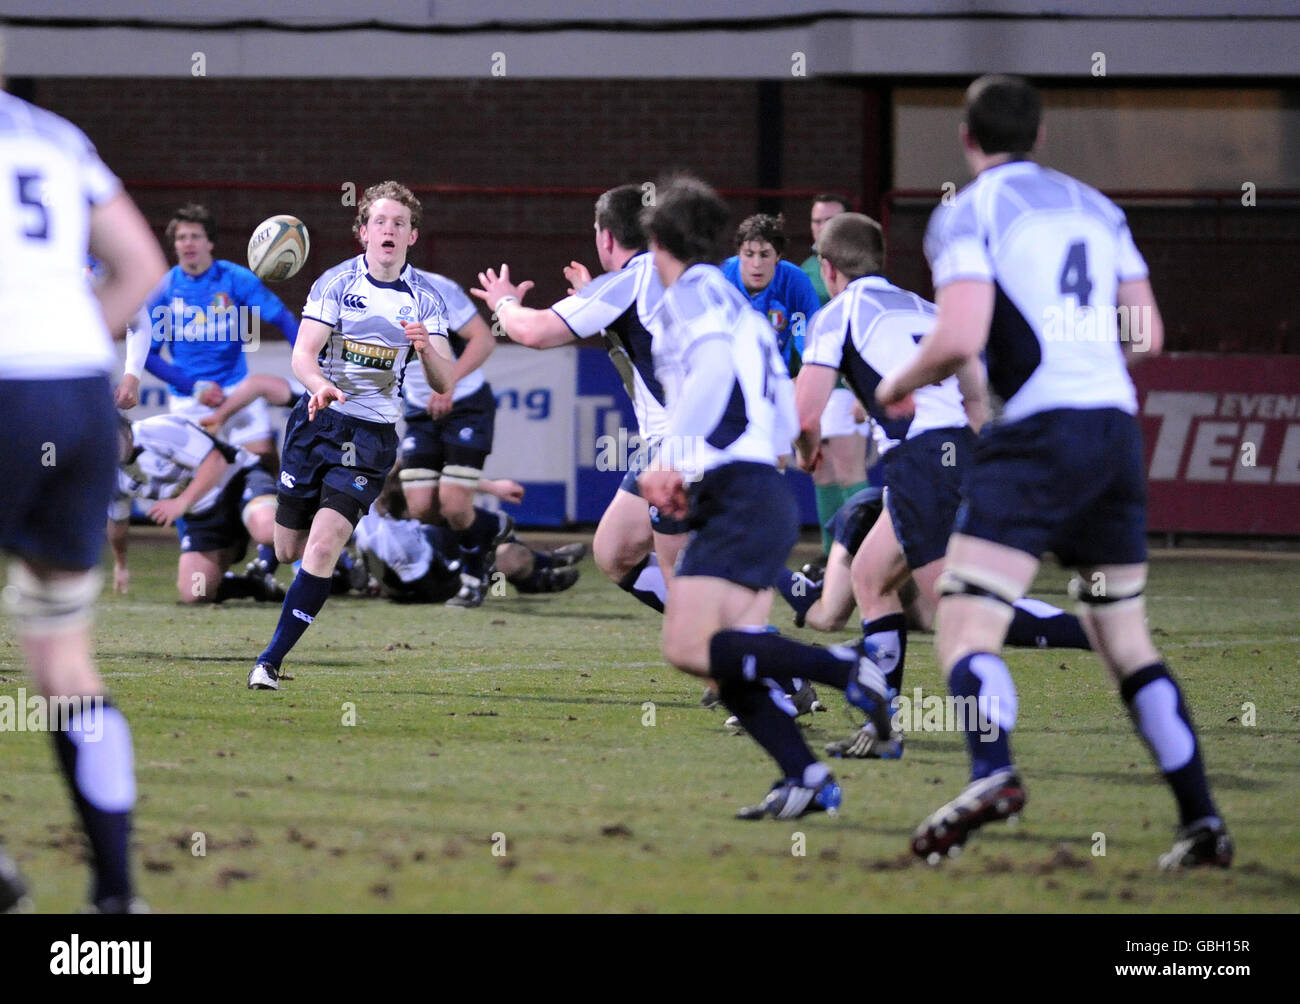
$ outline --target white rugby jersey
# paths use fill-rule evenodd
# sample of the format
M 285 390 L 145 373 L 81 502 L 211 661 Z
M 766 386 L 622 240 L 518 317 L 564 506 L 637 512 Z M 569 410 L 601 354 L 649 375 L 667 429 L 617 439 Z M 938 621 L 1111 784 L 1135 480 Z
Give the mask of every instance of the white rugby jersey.
M 1146 278 L 1148 270 L 1132 239 L 1124 213 L 1096 190 L 1070 177 L 1028 161 L 1012 161 L 985 170 L 947 206 L 940 206 L 931 218 L 924 245 L 937 289 L 957 279 L 976 279 L 995 283 L 996 303 L 986 350 L 990 384 L 1005 401 L 1003 421 L 1014 421 L 1047 409 L 1115 407 L 1135 415 L 1136 397 L 1116 331 L 1116 293 L 1119 282 Z
M 778 457 L 789 453 L 798 428 L 792 384 L 778 348 L 774 330 L 714 265 L 695 264 L 665 291 L 660 308 L 662 332 L 654 341 L 655 370 L 666 392 L 669 429 L 663 457 L 691 480 L 718 466 L 741 461 L 775 464 Z M 696 374 L 693 358 L 700 344 L 717 339 L 725 341 L 729 354 L 729 365 L 707 375 L 711 395 L 722 404 L 720 417 L 707 428 L 688 428 L 685 416 L 698 414 L 700 401 L 682 401 L 682 390 L 688 378 Z
M 442 298 L 448 311 L 449 340 L 455 356 L 459 358 L 464 349 L 465 341 L 454 334 L 479 315 L 477 309 L 459 284 L 440 274 L 414 269 L 415 273 L 429 282 Z M 426 410 L 432 392 L 422 366 L 415 360 L 405 376 L 402 386 L 402 397 L 410 408 Z M 455 383 L 453 402 L 459 401 L 480 389 L 486 381 L 481 366 Z
M 395 573 L 403 583 L 413 583 L 428 573 L 435 557 L 435 550 L 425 533 L 423 524 L 416 520 L 398 520 L 390 516 L 378 514 L 373 508 L 357 523 L 354 540 L 360 550 L 372 554 Z
M 652 345 L 660 326 L 658 312 L 664 289 L 649 252 L 642 252 L 629 259 L 620 270 L 599 275 L 577 293 L 557 302 L 551 308 L 578 337 L 589 337 L 606 331 L 612 333 L 626 352 L 633 366 L 633 385 L 629 390 L 641 437 L 648 442 L 656 442 L 667 430 L 664 389 L 656 375 Z
M 803 363 L 821 365 L 840 371 L 883 433 L 885 423 L 896 429 L 896 423 L 875 400 L 876 387 L 884 376 L 906 364 L 933 325 L 936 307 L 916 294 L 898 288 L 878 274 L 858 278 L 814 315 L 804 349 Z M 955 374 L 936 385 L 923 386 L 914 391 L 915 413 L 905 436 L 909 439 L 929 430 L 966 426 L 968 422 Z
M 175 498 L 189 486 L 198 467 L 214 449 L 222 453 L 229 463 L 218 484 L 200 498 L 187 510 L 187 514 L 200 515 L 213 506 L 222 492 L 239 471 L 255 466 L 258 462 L 258 456 L 217 440 L 192 422 L 178 415 L 160 414 L 131 423 L 137 451 L 129 462 L 118 467 L 114 501 L 110 504 L 109 517 L 120 521 L 130 516 L 130 499 L 157 500 Z
M 328 270 L 315 281 L 301 316 L 318 321 L 333 329 L 319 359 L 323 375 L 348 396 L 346 402 L 332 402 L 330 407 L 342 414 L 365 421 L 395 423 L 400 413 L 398 397 L 408 366 L 422 367 L 414 349 L 405 337 L 403 323 L 422 321 L 432 338 L 448 336 L 447 308 L 437 290 L 408 263 L 395 281 L 383 282 L 370 277 L 363 253 Z
M 100 160 L 92 144 L 80 130 L 60 117 L 0 92 L 0 232 L 0 379 L 54 379 L 106 375 L 116 367 L 116 355 L 97 300 L 85 276 L 91 210 L 118 195 L 122 184 Z

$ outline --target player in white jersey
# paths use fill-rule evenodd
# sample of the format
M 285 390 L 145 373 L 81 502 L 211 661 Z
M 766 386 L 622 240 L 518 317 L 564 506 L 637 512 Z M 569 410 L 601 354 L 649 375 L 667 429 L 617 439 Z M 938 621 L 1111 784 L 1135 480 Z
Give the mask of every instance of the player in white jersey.
M 45 702 L 58 759 L 89 840 L 93 875 L 92 907 L 105 913 L 130 910 L 133 898 L 129 867 L 130 815 L 135 792 L 131 737 L 125 718 L 107 699 L 92 657 L 89 620 L 100 585 L 99 562 L 117 452 L 116 419 L 109 376 L 117 361 L 109 333 L 123 331 L 167 266 L 146 222 L 84 134 L 66 120 L 0 92 L 0 175 L 7 185 L 0 194 L 0 426 L 5 430 L 7 463 L 0 523 L 0 548 L 13 556 L 3 602 L 13 619 L 35 687 Z M 0 854 L 0 911 L 15 905 L 25 893 L 15 872 Z M 84 275 L 88 248 L 104 267 L 104 278 L 93 290 Z
M 987 409 L 979 360 L 974 358 L 963 367 L 961 389 L 956 375 L 916 391 L 916 410 L 903 440 L 886 453 L 884 509 L 859 548 L 851 564 L 853 591 L 862 616 L 863 646 L 884 674 L 894 694 L 901 689 L 906 649 L 906 621 L 899 591 L 910 576 L 923 595 L 934 596 L 947 538 L 959 503 L 962 478 L 968 467 L 976 429 L 983 423 Z M 878 421 L 888 418 L 872 396 L 882 376 L 911 357 L 933 318 L 933 306 L 917 295 L 892 285 L 880 272 L 883 262 L 883 239 L 878 223 L 858 213 L 845 213 L 832 218 L 824 227 L 818 245 L 823 280 L 834 298 L 813 318 L 796 387 L 800 434 L 797 444 L 801 466 L 811 472 L 821 460 L 820 418 L 840 375 Z M 872 736 L 869 724 L 853 754 L 877 753 L 874 743 L 890 741 L 890 736 Z M 891 756 L 902 752 L 895 739 Z
M 259 456 L 220 441 L 181 415 L 165 413 L 130 423 L 122 418 L 120 430 L 121 444 L 115 499 L 109 509 L 109 539 L 115 555 L 114 589 L 124 594 L 128 588 L 127 547 L 131 500 L 150 500 L 149 518 L 162 527 L 184 518 L 185 526 L 177 572 L 178 597 L 182 604 L 208 603 L 249 596 L 262 601 L 284 599 L 284 591 L 264 576 L 233 576 L 226 571 L 244 555 L 249 543 L 273 543 L 276 490 L 274 478 L 259 464 Z
M 1079 572 L 1072 585 L 1084 626 L 1113 678 L 1135 727 L 1150 748 L 1178 804 L 1180 829 L 1172 850 L 1160 858 L 1161 868 L 1230 864 L 1233 844 L 1212 800 L 1195 732 L 1180 690 L 1151 640 L 1145 621 L 1145 488 L 1135 392 L 1125 366 L 1161 349 L 1164 332 L 1144 263 L 1120 209 L 1089 186 L 1026 159 L 1040 137 L 1041 106 L 1035 89 L 1019 78 L 992 76 L 978 79 L 967 91 L 961 143 L 975 179 L 950 205 L 937 209 L 925 239 L 937 295 L 937 321 L 913 358 L 879 383 L 875 396 L 885 407 L 907 407 L 907 395 L 950 374 L 987 347 L 989 380 L 1006 403 L 1002 418 L 981 437 L 946 558 L 937 632 L 937 653 L 954 696 L 977 700 L 980 722 L 968 723 L 973 780 L 961 794 L 922 822 L 912 841 L 913 852 L 934 862 L 962 845 L 972 829 L 1016 813 L 1027 798 L 1008 746 L 1018 701 L 1009 672 L 999 654 L 1015 602 L 1033 581 L 1043 551 Z
M 812 811 L 837 811 L 841 798 L 838 785 L 803 740 L 790 699 L 796 677 L 834 685 L 888 731 L 888 706 L 883 675 L 867 660 L 848 648 L 819 649 L 765 631 L 772 582 L 798 536 L 797 508 L 790 488 L 775 466 L 797 433 L 792 386 L 771 328 L 715 265 L 728 210 L 710 187 L 685 176 L 658 187 L 657 205 L 646 210 L 646 228 L 665 293 L 661 304 L 662 330 L 654 345 L 655 371 L 665 389 L 669 425 L 654 464 L 638 480 L 649 503 L 687 522 L 693 533 L 681 555 L 665 611 L 661 648 L 667 661 L 684 672 L 717 681 L 720 697 L 747 733 L 778 762 L 783 776 L 759 804 L 740 810 L 739 818 L 795 818 Z
M 449 340 L 456 357 L 455 388 L 447 394 L 435 394 L 417 367 L 409 373 L 401 388 L 405 406 L 406 431 L 399 450 L 402 486 L 411 516 L 428 523 L 436 512 L 448 523 L 459 551 L 463 589 L 447 601 L 449 606 L 476 607 L 482 604 L 487 592 L 493 541 L 504 532 L 498 514 L 473 506 L 477 485 L 493 443 L 496 401 L 481 368 L 495 347 L 492 332 L 460 285 L 440 274 L 417 270 L 441 295 L 449 311 Z
M 447 339 L 447 310 L 440 294 L 406 262 L 407 252 L 417 239 L 422 205 L 408 188 L 390 180 L 365 190 L 353 229 L 365 252 L 326 271 L 314 284 L 304 309 L 292 361 L 294 373 L 310 394 L 296 405 L 286 428 L 276 519 L 275 548 L 280 561 L 303 560 L 287 595 L 275 633 L 248 676 L 249 689 L 278 689 L 282 661 L 329 597 L 334 567 L 360 516 L 375 499 L 396 459 L 396 422 L 400 412 L 400 385 L 409 365 L 422 365 L 431 388 L 442 393 L 453 388 L 455 363 Z
M 518 301 L 534 283 L 513 283 L 504 264 L 499 275 L 491 268 L 479 276 L 481 288 L 471 292 L 491 306 L 502 329 L 514 342 L 541 349 L 571 344 L 578 339 L 603 334 L 633 403 L 641 445 L 629 459 L 627 475 L 602 517 L 593 540 L 593 556 L 598 567 L 616 584 L 661 613 L 668 580 L 685 540 L 684 525 L 650 506 L 637 490 L 636 478 L 666 429 L 663 390 L 654 369 L 651 345 L 659 326 L 655 315 L 664 291 L 648 250 L 640 220 L 643 192 L 637 185 L 623 185 L 601 194 L 595 206 L 595 242 L 603 273 L 593 280 L 585 268 L 574 261 L 564 271 L 574 288 L 569 296 L 544 310 L 525 307 Z

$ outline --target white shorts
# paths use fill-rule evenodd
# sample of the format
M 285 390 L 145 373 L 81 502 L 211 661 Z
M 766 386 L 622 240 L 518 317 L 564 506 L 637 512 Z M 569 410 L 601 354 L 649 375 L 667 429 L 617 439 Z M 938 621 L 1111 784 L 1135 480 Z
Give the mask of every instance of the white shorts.
M 233 446 L 241 446 L 251 441 L 262 439 L 274 440 L 269 410 L 266 401 L 261 398 L 257 398 L 230 418 L 217 434 L 217 438 Z M 196 424 L 215 410 L 199 402 L 195 397 L 172 395 L 168 409 L 173 414 L 179 414 Z
M 836 387 L 831 393 L 820 420 L 821 437 L 825 439 L 835 436 L 858 435 L 868 436 L 869 422 L 855 423 L 853 417 L 853 407 L 856 399 L 852 391 L 841 387 Z

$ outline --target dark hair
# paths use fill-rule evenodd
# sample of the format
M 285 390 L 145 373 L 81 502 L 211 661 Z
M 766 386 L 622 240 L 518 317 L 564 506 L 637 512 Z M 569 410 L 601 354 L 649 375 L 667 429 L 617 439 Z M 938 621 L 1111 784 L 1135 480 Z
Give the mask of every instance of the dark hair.
M 849 200 L 845 197 L 837 194 L 829 193 L 819 193 L 813 197 L 812 201 L 814 204 L 819 203 L 835 203 L 841 205 L 843 211 L 850 211 L 851 207 Z
M 418 198 L 405 186 L 395 181 L 390 180 L 373 185 L 366 189 L 361 200 L 353 227 L 354 236 L 360 240 L 360 228 L 368 223 L 370 210 L 374 203 L 382 199 L 391 199 L 410 209 L 412 230 L 419 230 L 422 218 L 422 206 Z
M 786 244 L 783 215 L 772 216 L 765 214 L 757 214 L 744 219 L 735 233 L 735 246 L 738 250 L 744 244 L 751 241 L 771 243 L 778 256 L 783 254 Z
M 883 266 L 884 252 L 882 229 L 876 221 L 862 214 L 854 213 L 840 213 L 826 222 L 817 243 L 818 254 L 829 261 L 840 272 L 851 279 L 879 272 Z
M 658 185 L 656 202 L 642 211 L 642 224 L 648 236 L 675 258 L 688 266 L 701 262 L 715 264 L 722 258 L 722 242 L 730 215 L 726 204 L 708 184 L 690 175 L 677 175 Z
M 177 226 L 181 223 L 197 223 L 203 226 L 207 239 L 215 244 L 217 236 L 217 228 L 215 220 L 209 210 L 203 205 L 196 203 L 189 203 L 175 211 L 166 228 L 165 232 L 166 240 L 170 243 L 174 242 Z
M 1042 115 L 1041 100 L 1036 90 L 1024 79 L 1012 76 L 993 74 L 980 77 L 967 88 L 965 118 L 968 132 L 985 154 L 1008 153 L 1022 155 L 1031 151 L 1036 142 Z
M 638 185 L 626 184 L 606 191 L 598 199 L 595 205 L 595 223 L 602 230 L 609 231 L 620 246 L 628 250 L 643 251 L 647 248 L 646 234 L 642 226 L 641 215 L 644 205 L 642 199 L 642 190 Z

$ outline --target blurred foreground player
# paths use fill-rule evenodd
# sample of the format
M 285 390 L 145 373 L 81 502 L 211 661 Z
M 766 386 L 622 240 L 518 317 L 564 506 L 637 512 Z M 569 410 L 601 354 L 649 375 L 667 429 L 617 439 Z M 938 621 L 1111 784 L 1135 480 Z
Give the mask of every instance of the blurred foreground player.
M 295 406 L 286 428 L 276 516 L 275 547 L 279 561 L 303 561 L 288 593 L 273 637 L 248 675 L 248 689 L 279 690 L 282 661 L 320 611 L 331 590 L 334 567 L 359 518 L 372 505 L 396 459 L 400 383 L 408 365 L 417 359 L 434 391 L 445 392 L 454 385 L 454 361 L 447 340 L 447 310 L 440 295 L 406 262 L 407 252 L 417 239 L 422 206 L 410 190 L 391 180 L 365 190 L 353 229 L 365 251 L 325 272 L 311 288 L 291 361 L 295 375 L 310 393 Z
M 987 346 L 989 380 L 1006 403 L 1001 419 L 981 436 L 945 560 L 935 644 L 953 695 L 977 698 L 980 722 L 967 722 L 973 777 L 964 791 L 921 823 L 912 840 L 913 852 L 933 862 L 961 847 L 974 828 L 1016 814 L 1027 798 L 1007 740 L 1016 720 L 1017 698 L 1008 668 L 999 655 L 1015 602 L 1033 581 L 1042 552 L 1052 550 L 1064 566 L 1078 569 L 1072 587 L 1089 638 L 1115 680 L 1133 724 L 1149 747 L 1177 802 L 1180 825 L 1173 848 L 1158 861 L 1162 868 L 1231 864 L 1233 845 L 1212 798 L 1187 704 L 1147 631 L 1143 594 L 1146 578 L 1144 469 L 1135 391 L 1124 364 L 1161 351 L 1163 329 L 1143 258 L 1136 248 L 1122 211 L 1094 189 L 1026 159 L 1041 138 L 1041 104 L 1035 89 L 1019 78 L 986 75 L 969 87 L 960 138 L 974 181 L 932 217 L 925 243 L 939 306 L 935 325 L 912 360 L 882 380 L 875 391 L 880 404 L 907 410 L 909 393 L 955 372 Z M 995 740 L 980 742 L 981 723 L 996 722 Z M 1051 325 L 1052 317 L 1075 317 L 1083 327 Z
M 797 430 L 792 387 L 772 329 L 712 262 L 729 213 L 712 188 L 692 178 L 679 178 L 660 188 L 658 203 L 645 214 L 657 271 L 664 285 L 662 334 L 654 346 L 655 370 L 667 393 L 668 429 L 653 467 L 638 478 L 643 497 L 668 515 L 686 519 L 693 533 L 681 556 L 665 610 L 661 649 L 667 661 L 684 672 L 718 681 L 720 697 L 746 731 L 779 765 L 783 776 L 760 803 L 740 810 L 739 818 L 797 818 L 811 811 L 837 811 L 841 797 L 839 786 L 807 746 L 794 720 L 795 708 L 788 697 L 796 676 L 842 689 L 851 703 L 873 716 L 881 735 L 888 735 L 889 715 L 884 676 L 868 659 L 847 648 L 821 649 L 765 632 L 771 585 L 798 535 L 797 510 L 791 490 L 776 468 L 777 457 L 786 454 Z
M 109 377 L 117 360 L 108 332 L 123 330 L 166 269 L 165 260 L 145 220 L 85 136 L 68 121 L 0 92 L 0 172 L 12 183 L 0 202 L 0 423 L 5 430 L 8 462 L 0 518 L 0 548 L 14 555 L 3 597 L 14 622 L 34 684 L 45 700 L 57 699 L 67 713 L 48 717 L 59 761 L 91 847 L 91 908 L 103 912 L 126 912 L 136 907 L 129 870 L 130 813 L 135 799 L 132 741 L 125 717 L 107 699 L 91 654 L 90 613 L 100 586 L 99 560 L 117 456 L 117 423 Z M 26 893 L 13 865 L 0 858 L 0 910 L 17 905 Z M 104 266 L 105 276 L 92 292 L 84 276 L 87 246 Z M 55 326 L 51 328 L 51 304 L 59 305 Z

